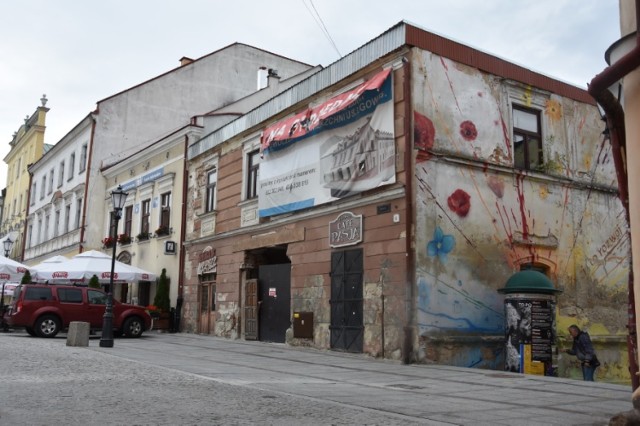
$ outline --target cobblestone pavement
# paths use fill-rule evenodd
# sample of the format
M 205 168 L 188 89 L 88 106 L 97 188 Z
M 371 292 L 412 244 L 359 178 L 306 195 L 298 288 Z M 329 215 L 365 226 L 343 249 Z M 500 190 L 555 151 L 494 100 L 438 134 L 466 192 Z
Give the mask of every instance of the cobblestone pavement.
M 401 415 L 390 415 L 356 407 L 252 389 L 219 382 L 201 376 L 128 360 L 102 352 L 67 346 L 65 338 L 49 339 L 30 338 L 25 334 L 0 334 L 0 370 L 2 374 L 0 389 L 0 425 L 255 425 L 345 425 L 349 424 L 406 425 L 421 423 Z M 97 346 L 99 341 L 92 339 L 89 346 Z M 116 348 L 122 340 L 115 339 Z
M 88 347 L 67 347 L 65 334 L 53 339 L 30 338 L 25 332 L 0 333 L 0 425 L 402 425 L 606 425 L 613 415 L 631 409 L 631 389 L 627 386 L 445 366 L 403 365 L 396 362 L 375 360 L 365 356 L 258 342 L 251 342 L 180 333 L 176 334 L 148 333 L 139 339 L 116 339 L 113 348 L 99 348 L 99 338 L 93 336 Z

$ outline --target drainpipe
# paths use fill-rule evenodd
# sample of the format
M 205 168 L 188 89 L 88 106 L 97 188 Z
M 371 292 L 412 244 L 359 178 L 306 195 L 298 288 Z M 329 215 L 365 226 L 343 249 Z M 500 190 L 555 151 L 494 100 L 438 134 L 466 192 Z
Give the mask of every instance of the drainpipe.
M 406 180 L 405 184 L 406 232 L 406 293 L 405 297 L 406 309 L 406 320 L 404 328 L 404 339 L 402 351 L 402 362 L 408 364 L 414 360 L 413 354 L 414 350 L 415 308 L 415 254 L 413 244 L 414 233 L 413 186 L 413 180 L 415 176 L 413 162 L 413 139 L 411 94 L 411 63 L 404 56 L 402 60 L 404 73 L 403 91 L 404 103 L 404 128 L 405 144 L 404 167 Z
M 92 114 L 91 120 L 92 119 L 91 135 L 89 144 L 85 170 L 85 187 L 82 212 L 82 216 L 78 249 L 79 253 L 82 253 L 84 248 L 84 239 L 86 227 L 86 214 L 88 202 L 88 198 L 90 179 L 90 175 L 92 159 L 92 155 L 95 133 L 96 121 Z M 99 114 L 99 109 L 95 110 L 94 114 Z
M 618 100 L 608 91 L 609 87 L 640 66 L 640 32 L 636 29 L 636 46 L 628 53 L 594 77 L 588 86 L 588 92 L 604 110 L 612 147 L 612 152 L 618 180 L 620 198 L 625 209 L 627 221 L 630 227 L 628 191 L 628 181 L 624 157 L 622 151 L 626 145 L 626 138 L 624 120 L 624 111 Z M 632 387 L 634 391 L 640 386 L 640 379 L 638 375 L 637 342 L 637 336 L 633 268 L 633 254 L 630 249 L 631 266 L 628 283 L 628 326 L 627 346 Z M 636 28 L 640 20 L 640 0 L 635 0 Z M 631 232 L 629 238 L 631 242 Z
M 188 178 L 189 174 L 188 167 L 188 156 L 189 136 L 185 134 L 183 164 L 183 181 L 182 196 L 181 221 L 179 243 L 179 265 L 178 286 L 178 294 L 176 304 L 176 310 L 177 322 L 176 331 L 180 333 L 180 324 L 182 316 L 182 312 L 181 312 L 183 303 L 184 285 L 185 276 L 184 272 L 185 268 L 185 249 L 186 215 L 188 192 Z
M 28 190 L 27 194 L 26 207 L 26 213 L 23 228 L 23 234 L 22 248 L 20 257 L 20 261 L 23 262 L 24 260 L 24 254 L 26 249 L 26 245 L 28 234 L 28 219 L 30 212 L 30 203 L 32 183 L 33 176 L 31 172 L 28 172 L 29 176 Z

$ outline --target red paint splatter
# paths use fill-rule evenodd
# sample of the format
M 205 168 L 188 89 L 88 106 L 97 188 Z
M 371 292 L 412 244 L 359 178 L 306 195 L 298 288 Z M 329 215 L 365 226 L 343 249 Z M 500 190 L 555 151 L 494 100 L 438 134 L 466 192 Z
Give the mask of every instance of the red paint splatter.
M 472 121 L 467 120 L 460 123 L 460 133 L 465 140 L 470 141 L 474 141 L 477 137 L 478 133 L 476 127 Z
M 492 191 L 498 198 L 502 198 L 504 194 L 504 182 L 501 178 L 494 176 L 489 176 L 487 179 L 487 183 L 489 187 Z
M 455 212 L 458 216 L 462 217 L 466 217 L 471 207 L 470 202 L 470 197 L 468 193 L 461 189 L 457 189 L 448 197 L 447 202 L 450 209 Z
M 428 160 L 431 156 L 428 151 L 433 148 L 435 137 L 435 128 L 431 120 L 427 117 L 417 112 L 414 112 L 414 147 L 418 149 L 417 162 L 422 162 Z
M 522 229 L 523 239 L 527 240 L 529 236 L 529 231 L 525 206 L 525 202 L 524 191 L 523 187 L 524 175 L 520 174 L 521 175 L 516 176 L 516 187 L 517 195 L 521 217 L 522 225 Z

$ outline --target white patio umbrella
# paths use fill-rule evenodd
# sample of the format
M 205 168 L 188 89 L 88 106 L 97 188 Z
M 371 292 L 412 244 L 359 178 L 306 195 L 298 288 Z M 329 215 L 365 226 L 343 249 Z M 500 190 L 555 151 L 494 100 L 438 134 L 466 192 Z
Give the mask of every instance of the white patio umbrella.
M 109 282 L 111 273 L 111 267 L 112 257 L 99 251 L 91 250 L 79 254 L 68 260 L 60 262 L 44 262 L 31 269 L 35 272 L 31 273 L 37 280 L 54 281 L 79 281 L 90 280 L 93 275 L 97 276 L 100 282 L 105 283 Z M 114 275 L 114 282 L 154 281 L 157 278 L 155 274 L 136 267 L 115 260 Z
M 20 281 L 29 267 L 18 262 L 8 258 L 0 255 L 0 283 L 9 282 L 13 282 Z

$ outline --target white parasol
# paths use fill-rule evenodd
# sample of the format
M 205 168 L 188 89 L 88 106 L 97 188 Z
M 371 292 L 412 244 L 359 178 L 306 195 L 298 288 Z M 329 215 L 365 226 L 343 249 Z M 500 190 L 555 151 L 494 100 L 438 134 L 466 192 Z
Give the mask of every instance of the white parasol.
M 54 281 L 79 281 L 90 280 L 93 275 L 97 276 L 100 282 L 105 283 L 110 282 L 112 257 L 99 251 L 91 250 L 79 254 L 70 259 L 60 262 L 44 262 L 32 268 L 32 274 L 37 280 Z M 157 278 L 155 274 L 133 266 L 115 260 L 113 281 L 120 282 L 153 281 Z

